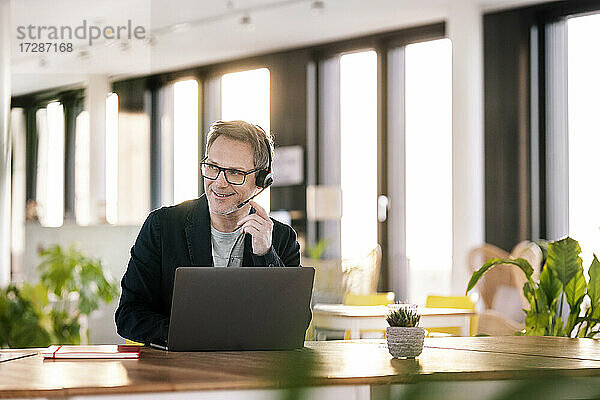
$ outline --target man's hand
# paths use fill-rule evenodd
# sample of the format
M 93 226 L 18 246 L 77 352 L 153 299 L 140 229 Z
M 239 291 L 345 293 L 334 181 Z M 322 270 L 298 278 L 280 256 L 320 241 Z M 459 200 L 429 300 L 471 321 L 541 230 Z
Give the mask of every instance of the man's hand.
M 272 233 L 273 223 L 268 216 L 265 209 L 254 201 L 249 201 L 250 205 L 256 210 L 256 213 L 248 215 L 237 222 L 237 226 L 242 226 L 242 232 L 251 234 L 252 238 L 252 245 L 254 254 L 261 256 L 267 253 L 271 247 L 272 241 Z

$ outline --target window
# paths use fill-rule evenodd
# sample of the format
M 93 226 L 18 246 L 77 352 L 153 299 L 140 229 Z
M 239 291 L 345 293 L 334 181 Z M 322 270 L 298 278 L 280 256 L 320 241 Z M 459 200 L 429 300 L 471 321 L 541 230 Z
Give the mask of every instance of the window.
M 341 253 L 343 258 L 360 257 L 366 255 L 377 246 L 377 86 L 377 55 L 375 51 L 366 51 L 340 56 L 340 125 L 342 210 L 341 229 Z
M 258 69 L 226 74 L 221 77 L 221 118 L 224 120 L 243 120 L 258 125 L 267 132 L 270 132 L 270 71 L 266 68 Z M 267 189 L 258 196 L 254 199 L 269 212 L 270 210 L 270 189 Z
M 408 45 L 405 51 L 405 113 L 406 117 L 405 138 L 406 183 L 405 190 L 406 214 L 406 252 L 409 262 L 410 287 L 409 292 L 413 302 L 424 304 L 426 294 L 432 293 L 433 287 L 438 294 L 449 294 L 451 290 L 452 246 L 452 78 L 452 51 L 450 39 L 438 40 Z
M 90 139 L 89 112 L 83 111 L 76 117 L 75 140 L 75 216 L 77 225 L 89 225 L 91 222 L 91 213 L 90 206 L 91 202 L 90 193 Z
M 150 129 L 148 116 L 142 112 L 123 112 L 119 111 L 118 97 L 114 92 L 108 96 L 106 103 L 106 219 L 109 224 L 138 225 L 146 218 L 150 208 Z
M 106 176 L 106 221 L 111 224 L 117 223 L 117 205 L 118 183 L 118 154 L 119 150 L 118 143 L 118 137 L 119 133 L 118 128 L 119 123 L 118 106 L 118 95 L 112 92 L 106 99 Z
M 198 154 L 198 113 L 199 101 L 198 82 L 194 80 L 179 81 L 173 85 L 174 95 L 173 122 L 173 200 L 175 204 L 198 197 L 198 169 L 199 165 Z
M 600 93 L 600 54 L 597 50 L 600 45 L 600 14 L 569 19 L 567 24 L 568 40 L 568 225 L 569 235 L 580 242 L 584 267 L 589 267 L 593 257 L 593 253 L 600 254 L 600 209 L 597 204 L 600 197 L 600 187 L 594 177 L 597 172 L 597 154 L 600 147 L 600 134 L 598 130 L 600 123 L 598 93 Z
M 38 153 L 36 199 L 38 217 L 42 226 L 57 227 L 63 225 L 64 203 L 64 168 L 65 136 L 63 106 L 58 102 L 52 102 L 45 107 L 37 111 L 36 116 L 38 139 Z
M 380 243 L 385 264 L 381 276 L 389 279 L 381 285 L 395 291 L 397 299 L 422 304 L 433 286 L 439 294 L 450 294 L 451 288 L 453 232 L 452 209 L 452 48 L 450 40 L 442 39 L 386 49 L 388 55 L 381 61 L 377 51 L 360 51 L 321 59 L 317 65 L 315 93 L 318 99 L 318 184 L 341 187 L 342 215 L 340 222 L 334 220 L 322 221 L 315 228 L 319 239 L 329 240 L 326 257 L 357 258 L 366 255 Z M 382 96 L 386 95 L 386 105 L 378 104 Z M 387 106 L 386 112 L 379 114 L 379 107 Z M 381 71 L 386 71 L 387 77 L 377 76 Z M 378 197 L 380 189 L 385 196 Z M 382 161 L 379 154 L 387 155 Z M 386 87 L 379 86 L 385 80 Z
M 176 82 L 162 88 L 159 93 L 159 103 L 161 118 L 160 125 L 161 139 L 161 166 L 160 170 L 161 188 L 161 204 L 166 205 L 177 204 L 197 197 L 199 189 L 199 85 L 195 78 Z

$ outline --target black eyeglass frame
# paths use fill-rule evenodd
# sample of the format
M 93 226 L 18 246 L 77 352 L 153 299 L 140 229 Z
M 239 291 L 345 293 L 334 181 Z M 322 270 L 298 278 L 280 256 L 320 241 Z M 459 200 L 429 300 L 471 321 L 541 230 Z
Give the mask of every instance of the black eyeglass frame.
M 206 158 L 200 163 L 200 169 L 202 177 L 213 181 L 218 179 L 219 175 L 223 172 L 225 179 L 229 184 L 233 185 L 240 186 L 244 184 L 246 180 L 246 176 L 253 173 L 261 170 L 261 168 L 256 168 L 249 171 L 244 171 L 232 168 L 225 168 L 217 166 L 217 165 L 205 162 Z M 214 179 L 206 176 L 205 176 L 202 170 L 202 165 L 205 165 L 219 169 L 218 172 Z M 228 178 L 227 171 L 233 171 L 239 173 L 243 175 L 243 181 L 240 183 L 235 183 L 231 182 Z

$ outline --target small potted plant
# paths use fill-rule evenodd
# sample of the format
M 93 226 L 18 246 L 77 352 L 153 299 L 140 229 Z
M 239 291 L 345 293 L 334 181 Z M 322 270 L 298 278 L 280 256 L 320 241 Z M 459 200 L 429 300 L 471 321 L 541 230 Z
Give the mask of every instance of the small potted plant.
M 387 321 L 390 326 L 386 330 L 387 341 L 390 354 L 395 358 L 405 357 L 408 358 L 414 358 L 421 354 L 423 347 L 425 332 L 424 328 L 418 326 L 420 319 L 420 314 L 418 313 L 416 305 L 402 305 L 397 304 L 389 306 L 390 311 L 387 317 Z

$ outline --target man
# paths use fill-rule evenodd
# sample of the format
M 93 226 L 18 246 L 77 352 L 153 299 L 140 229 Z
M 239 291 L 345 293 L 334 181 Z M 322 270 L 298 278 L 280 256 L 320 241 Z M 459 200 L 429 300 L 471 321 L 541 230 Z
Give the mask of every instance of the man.
M 300 265 L 299 245 L 294 231 L 291 227 L 269 218 L 265 210 L 251 199 L 272 183 L 271 172 L 271 156 L 272 138 L 259 127 L 242 121 L 217 121 L 209 130 L 205 157 L 201 164 L 205 193 L 197 199 L 188 201 L 175 206 L 161 208 L 150 213 L 143 225 L 132 249 L 127 269 L 122 279 L 122 294 L 115 316 L 118 335 L 138 342 L 164 344 L 167 340 L 175 271 L 177 267 L 190 265 L 224 267 L 255 266 L 283 267 Z

